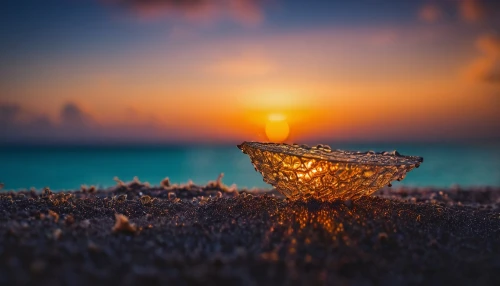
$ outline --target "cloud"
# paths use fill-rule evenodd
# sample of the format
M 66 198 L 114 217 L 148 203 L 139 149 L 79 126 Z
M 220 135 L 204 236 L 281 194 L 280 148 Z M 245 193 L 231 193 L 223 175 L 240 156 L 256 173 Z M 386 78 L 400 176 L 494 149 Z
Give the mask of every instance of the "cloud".
M 437 5 L 431 4 L 427 4 L 422 7 L 419 11 L 418 15 L 419 19 L 425 22 L 430 23 L 434 23 L 441 19 L 442 17 L 442 13 L 440 9 Z
M 0 122 L 2 122 L 2 124 L 10 124 L 14 122 L 18 117 L 21 111 L 21 109 L 20 105 L 11 103 L 0 103 Z
M 94 121 L 90 116 L 83 112 L 79 106 L 73 103 L 67 103 L 61 108 L 59 122 L 52 121 L 46 114 L 34 114 L 24 108 L 20 104 L 4 103 L 0 105 L 0 119 L 3 123 L 0 127 L 1 141 L 22 141 L 30 139 L 45 139 L 82 137 L 87 135 L 87 129 Z
M 500 84 L 500 37 L 492 34 L 486 34 L 479 37 L 476 41 L 476 47 L 481 54 L 481 55 L 471 62 L 465 71 L 465 76 L 470 79 L 493 83 Z
M 449 1 L 442 0 L 438 1 L 433 1 L 423 5 L 418 11 L 418 19 L 424 22 L 431 23 L 435 23 L 444 19 L 449 20 L 456 14 L 451 11 L 457 11 L 456 16 L 463 21 L 471 24 L 480 23 L 493 26 L 499 24 L 500 14 L 500 1 L 494 0 L 465 0 Z
M 472 23 L 479 22 L 483 22 L 495 26 L 499 24 L 500 14 L 500 1 L 494 0 L 461 0 L 459 3 L 459 10 L 461 18 L 467 22 Z
M 137 16 L 143 19 L 176 18 L 191 22 L 210 22 L 223 19 L 230 19 L 244 26 L 254 26 L 260 24 L 264 18 L 262 6 L 263 1 L 255 0 L 101 0 L 103 3 L 123 8 Z
M 161 140 L 167 138 L 171 134 L 163 127 L 150 120 L 150 121 L 139 118 L 132 124 L 106 125 L 101 125 L 89 114 L 84 111 L 79 105 L 70 102 L 65 104 L 61 107 L 58 120 L 51 120 L 46 114 L 35 114 L 31 113 L 20 105 L 13 103 L 0 103 L 0 119 L 2 123 L 0 126 L 0 143 L 10 143 L 29 142 L 58 143 L 65 142 L 69 143 L 102 142 L 133 142 Z
M 230 3 L 230 13 L 233 18 L 234 19 L 246 25 L 250 26 L 254 26 L 260 24 L 263 20 L 263 15 L 262 10 L 259 4 L 259 1 L 243 0 L 229 0 L 228 3 Z
M 47 131 L 47 127 L 51 128 L 52 124 L 47 116 L 43 116 L 32 114 L 17 103 L 4 103 L 0 103 L 0 125 L 0 142 L 8 141 L 14 138 L 29 138 L 31 135 L 40 134 Z
M 82 111 L 80 107 L 74 103 L 66 103 L 62 108 L 60 113 L 60 117 L 61 125 L 67 127 L 79 127 L 83 128 L 92 125 L 94 121 L 89 115 Z
M 485 15 L 485 9 L 483 5 L 484 3 L 480 0 L 462 0 L 460 3 L 459 7 L 460 13 L 463 19 L 469 22 L 475 22 L 482 19 Z

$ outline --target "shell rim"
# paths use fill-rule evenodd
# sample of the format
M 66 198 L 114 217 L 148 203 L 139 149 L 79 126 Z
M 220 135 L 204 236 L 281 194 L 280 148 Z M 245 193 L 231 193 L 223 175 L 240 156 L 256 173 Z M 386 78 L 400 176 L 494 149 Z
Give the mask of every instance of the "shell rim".
M 244 141 L 244 142 L 236 146 L 246 154 L 246 152 L 242 149 L 245 145 L 261 149 L 261 147 L 267 145 L 274 146 L 280 148 L 279 146 L 288 146 L 294 148 L 300 148 L 304 150 L 308 150 L 309 152 L 301 155 L 295 154 L 287 150 L 283 150 L 283 152 L 279 152 L 275 150 L 265 150 L 274 153 L 279 153 L 288 155 L 293 156 L 297 156 L 310 159 L 314 159 L 326 161 L 336 163 L 343 163 L 359 165 L 386 166 L 407 165 L 415 165 L 417 168 L 423 161 L 423 157 L 416 156 L 412 156 L 397 154 L 382 154 L 385 152 L 374 152 L 373 155 L 380 156 L 388 157 L 405 159 L 411 162 L 403 162 L 396 164 L 385 163 L 375 162 L 352 162 L 344 160 L 338 160 L 327 158 L 332 152 L 340 152 L 349 153 L 349 155 L 360 156 L 358 157 L 367 156 L 371 151 L 361 152 L 336 149 L 331 149 L 331 152 L 328 152 L 324 151 L 320 149 L 316 149 L 319 154 L 315 154 L 310 152 L 316 147 L 309 147 L 305 148 L 302 146 L 296 146 L 283 143 L 260 142 L 254 141 Z M 324 146 L 330 146 L 322 144 Z M 322 154 L 323 156 L 319 155 Z

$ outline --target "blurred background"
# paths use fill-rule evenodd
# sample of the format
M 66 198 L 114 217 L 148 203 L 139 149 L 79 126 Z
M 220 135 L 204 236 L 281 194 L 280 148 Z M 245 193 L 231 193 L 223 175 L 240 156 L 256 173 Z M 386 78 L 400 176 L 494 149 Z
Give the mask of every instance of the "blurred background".
M 334 148 L 367 151 L 397 150 L 402 154 L 424 156 L 424 164 L 398 185 L 447 187 L 455 183 L 464 186 L 500 186 L 500 2 L 495 0 L 336 1 L 260 0 L 5 0 L 0 11 L 0 178 L 6 189 L 34 188 L 74 189 L 83 184 L 106 187 L 114 184 L 113 176 L 129 182 L 135 176 L 156 185 L 166 176 L 178 184 L 190 179 L 201 185 L 225 172 L 224 183 L 246 187 L 267 187 L 248 159 L 235 145 L 246 140 L 317 144 L 326 142 Z

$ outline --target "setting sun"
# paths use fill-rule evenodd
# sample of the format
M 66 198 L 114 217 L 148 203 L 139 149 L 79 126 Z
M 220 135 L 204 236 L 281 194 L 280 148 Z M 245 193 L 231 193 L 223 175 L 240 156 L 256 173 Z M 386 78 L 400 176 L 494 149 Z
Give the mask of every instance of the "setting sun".
M 285 117 L 281 114 L 273 114 L 269 116 L 269 117 L 265 127 L 265 132 L 267 137 L 269 141 L 274 142 L 283 142 L 288 138 L 289 134 L 289 126 L 287 122 Z

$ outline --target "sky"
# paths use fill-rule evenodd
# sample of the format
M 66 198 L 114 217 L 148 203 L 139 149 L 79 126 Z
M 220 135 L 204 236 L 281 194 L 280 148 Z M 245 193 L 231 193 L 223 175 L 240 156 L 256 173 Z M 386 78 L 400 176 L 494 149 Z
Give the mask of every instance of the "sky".
M 270 137 L 265 131 L 277 117 L 288 125 L 287 142 L 329 142 L 337 141 L 360 142 L 443 142 L 500 141 L 500 2 L 483 0 L 304 1 L 288 0 L 5 0 L 0 13 L 0 143 L 38 142 L 43 143 L 122 143 L 231 143 L 246 140 L 267 141 Z

